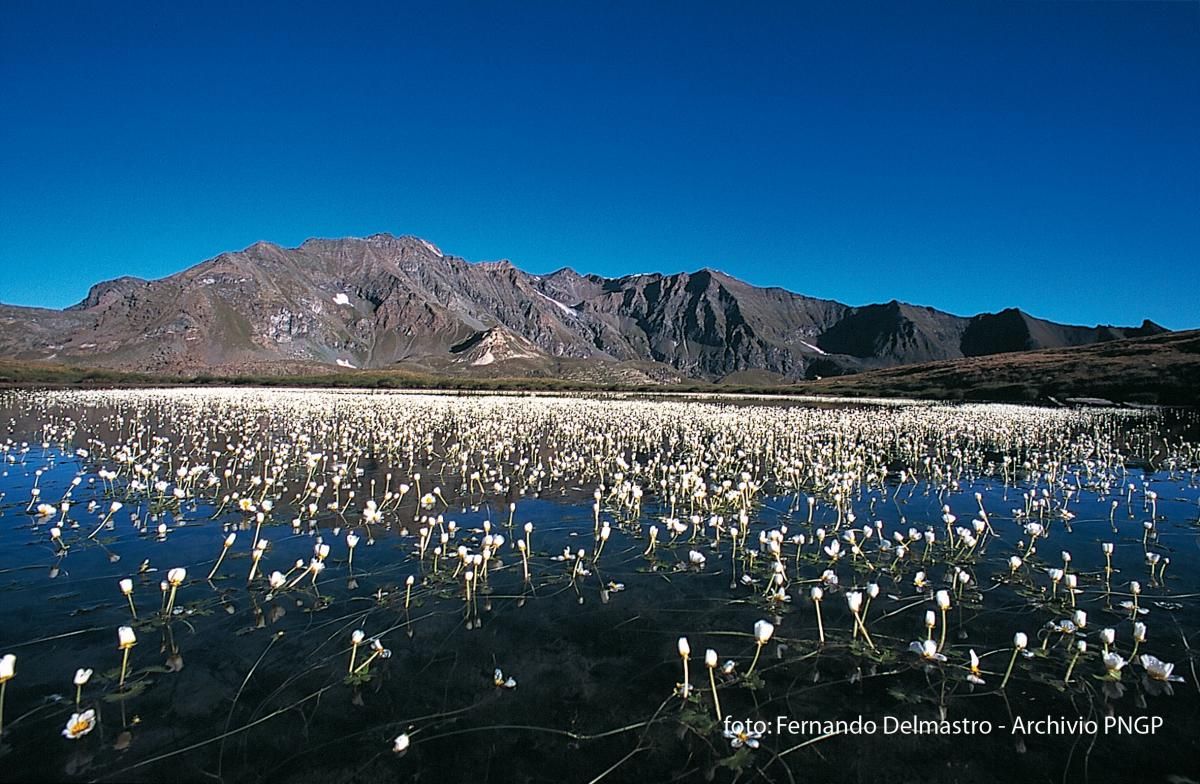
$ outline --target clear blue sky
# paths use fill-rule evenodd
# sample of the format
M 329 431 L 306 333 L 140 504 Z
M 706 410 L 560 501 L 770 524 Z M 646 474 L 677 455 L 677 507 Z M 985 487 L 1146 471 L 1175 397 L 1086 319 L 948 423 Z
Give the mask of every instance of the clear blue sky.
M 716 267 L 753 282 L 859 304 L 896 298 L 966 314 L 1016 305 L 1043 317 L 1082 323 L 1158 321 L 1173 328 L 1200 327 L 1200 8 L 1196 2 L 814 3 L 595 2 L 249 3 L 47 3 L 4 0 L 0 13 L 0 301 L 59 307 L 81 300 L 91 282 L 123 274 L 158 277 L 261 239 L 294 246 L 308 237 L 410 232 L 471 260 L 506 258 L 535 273 L 566 265 L 606 275 Z

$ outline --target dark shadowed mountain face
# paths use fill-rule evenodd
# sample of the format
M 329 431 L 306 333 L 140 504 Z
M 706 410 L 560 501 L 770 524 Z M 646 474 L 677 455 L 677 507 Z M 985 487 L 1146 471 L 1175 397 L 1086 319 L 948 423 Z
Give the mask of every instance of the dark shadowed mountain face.
M 1001 352 L 1081 345 L 1165 331 L 1148 321 L 1138 328 L 1065 326 L 1034 318 L 1014 309 L 967 318 L 896 302 L 858 307 L 750 285 L 710 269 L 672 275 L 648 274 L 609 279 L 563 269 L 545 276 L 527 274 L 506 261 L 473 263 L 445 254 L 423 239 L 378 234 L 364 239 L 310 240 L 290 250 L 263 241 L 155 282 L 126 277 L 95 285 L 82 303 L 62 311 L 0 305 L 0 352 L 14 359 L 49 359 L 76 364 L 183 374 L 207 371 L 294 373 L 329 365 L 354 368 L 436 367 L 446 372 L 499 372 L 509 362 L 514 374 L 551 374 L 566 365 L 622 368 L 636 362 L 641 374 L 715 379 L 749 371 L 765 371 L 792 379 Z

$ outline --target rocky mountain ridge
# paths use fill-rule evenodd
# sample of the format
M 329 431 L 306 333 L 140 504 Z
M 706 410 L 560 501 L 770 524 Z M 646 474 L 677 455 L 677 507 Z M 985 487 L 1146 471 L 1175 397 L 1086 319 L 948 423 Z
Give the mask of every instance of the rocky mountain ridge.
M 853 307 L 780 289 L 757 287 L 712 269 L 668 275 L 654 273 L 608 278 L 562 269 L 547 275 L 528 274 L 508 261 L 468 263 L 417 237 L 378 234 L 362 239 L 311 239 L 292 249 L 265 242 L 219 256 L 157 281 L 126 277 L 95 284 L 82 302 L 63 311 L 0 305 L 0 350 L 6 357 L 161 373 L 191 374 L 201 370 L 293 373 L 326 368 L 435 368 L 442 372 L 549 376 L 586 363 L 590 373 L 609 366 L 653 377 L 717 380 L 740 372 L 766 372 L 787 381 L 923 362 L 1039 349 L 1069 347 L 1165 332 L 1149 320 L 1137 327 L 1062 325 L 1032 317 L 1016 309 L 967 317 L 899 302 Z

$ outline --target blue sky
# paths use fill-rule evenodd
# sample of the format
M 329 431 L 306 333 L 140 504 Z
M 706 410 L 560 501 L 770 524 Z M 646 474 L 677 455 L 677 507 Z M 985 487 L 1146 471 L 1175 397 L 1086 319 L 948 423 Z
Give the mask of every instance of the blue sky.
M 750 281 L 857 304 L 896 298 L 966 314 L 1016 305 L 1042 317 L 1081 323 L 1134 323 L 1146 316 L 1173 328 L 1200 327 L 1200 6 L 1194 3 L 705 3 L 699 2 L 339 3 L 59 4 L 9 1 L 0 13 L 0 302 L 60 307 L 77 302 L 93 282 L 125 273 L 156 278 L 261 239 L 292 246 L 311 236 L 359 236 L 381 231 L 416 234 L 471 260 L 506 258 L 535 273 L 566 266 L 607 275 L 716 267 Z

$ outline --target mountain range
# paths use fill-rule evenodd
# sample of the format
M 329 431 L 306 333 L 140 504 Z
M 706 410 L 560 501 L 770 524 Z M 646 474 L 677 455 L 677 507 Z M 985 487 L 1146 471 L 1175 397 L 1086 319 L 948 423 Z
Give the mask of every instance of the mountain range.
M 909 364 L 1039 349 L 1073 347 L 1166 332 L 1149 320 L 1136 327 L 1065 325 L 1039 319 L 1014 308 L 966 317 L 896 301 L 856 307 L 773 288 L 757 287 L 712 269 L 668 275 L 654 273 L 608 278 L 562 269 L 544 276 L 524 272 L 508 261 L 468 263 L 417 237 L 378 234 L 360 239 L 311 239 L 292 249 L 261 241 L 239 252 L 228 252 L 158 281 L 124 277 L 96 284 L 81 303 L 61 311 L 0 304 L 0 354 L 11 358 L 180 375 L 200 372 L 300 374 L 342 368 L 395 369 L 451 375 L 555 377 L 633 382 L 676 382 L 687 379 L 777 382 L 836 375 Z

